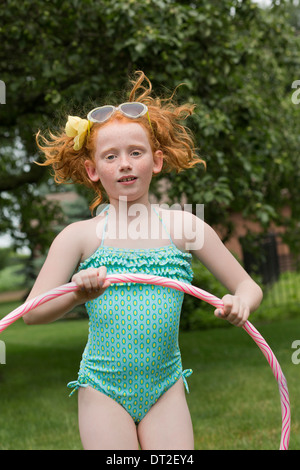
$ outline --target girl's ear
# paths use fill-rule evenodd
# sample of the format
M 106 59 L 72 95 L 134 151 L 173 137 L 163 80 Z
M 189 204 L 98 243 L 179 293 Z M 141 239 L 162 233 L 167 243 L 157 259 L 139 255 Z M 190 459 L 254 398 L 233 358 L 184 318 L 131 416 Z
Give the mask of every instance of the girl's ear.
M 158 174 L 162 170 L 163 162 L 163 153 L 161 150 L 157 150 L 153 155 L 153 159 L 154 163 L 153 168 L 153 174 Z
M 100 178 L 99 177 L 94 163 L 90 160 L 86 160 L 84 163 L 85 168 L 89 177 L 91 181 L 95 182 L 99 181 Z

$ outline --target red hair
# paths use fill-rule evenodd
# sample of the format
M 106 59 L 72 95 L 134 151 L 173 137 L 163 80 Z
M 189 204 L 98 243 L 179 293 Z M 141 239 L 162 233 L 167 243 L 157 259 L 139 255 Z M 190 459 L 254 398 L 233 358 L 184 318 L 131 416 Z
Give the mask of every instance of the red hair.
M 177 173 L 185 169 L 191 168 L 200 163 L 205 165 L 204 161 L 197 156 L 192 133 L 182 122 L 194 112 L 194 105 L 186 104 L 178 106 L 172 102 L 172 98 L 165 100 L 151 97 L 152 85 L 148 78 L 141 72 L 137 72 L 138 78 L 131 81 L 132 87 L 129 97 L 129 101 L 137 101 L 147 104 L 151 125 L 146 114 L 138 119 L 131 119 L 117 113 L 112 117 L 130 122 L 138 122 L 146 129 L 153 152 L 161 149 L 164 158 L 163 171 L 169 171 L 175 170 Z M 36 136 L 38 148 L 45 154 L 45 162 L 38 165 L 51 165 L 54 171 L 55 182 L 59 184 L 72 182 L 82 184 L 94 190 L 96 197 L 90 207 L 91 212 L 102 202 L 104 190 L 100 182 L 92 182 L 88 176 L 84 164 L 85 159 L 93 161 L 96 147 L 97 130 L 111 121 L 103 123 L 93 123 L 89 134 L 80 150 L 74 150 L 74 138 L 67 136 L 64 129 L 57 135 L 50 132 L 49 139 L 41 135 L 39 130 Z M 142 85 L 145 80 L 149 84 L 147 88 Z M 40 138 L 44 146 L 39 142 Z

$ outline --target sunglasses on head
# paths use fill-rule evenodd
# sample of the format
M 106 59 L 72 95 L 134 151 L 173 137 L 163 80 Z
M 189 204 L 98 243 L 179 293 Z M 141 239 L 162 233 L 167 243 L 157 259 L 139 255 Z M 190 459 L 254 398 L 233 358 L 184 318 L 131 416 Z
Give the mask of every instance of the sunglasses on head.
M 95 108 L 88 113 L 87 118 L 89 121 L 94 122 L 102 123 L 107 121 L 114 114 L 118 111 L 122 113 L 125 116 L 133 119 L 138 118 L 148 113 L 148 108 L 145 104 L 138 102 L 129 102 L 121 104 L 117 107 L 111 105 L 107 105 Z M 148 117 L 149 120 L 149 114 Z

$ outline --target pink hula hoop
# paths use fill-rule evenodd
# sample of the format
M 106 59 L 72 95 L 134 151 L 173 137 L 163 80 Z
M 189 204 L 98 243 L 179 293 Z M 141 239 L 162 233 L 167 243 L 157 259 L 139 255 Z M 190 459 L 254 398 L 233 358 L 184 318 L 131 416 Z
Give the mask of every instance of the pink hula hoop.
M 260 349 L 267 360 L 278 383 L 281 403 L 282 426 L 280 446 L 280 450 L 288 450 L 290 434 L 290 407 L 287 383 L 280 366 L 274 354 L 269 346 L 261 335 L 251 323 L 247 321 L 242 328 L 248 333 Z M 222 300 L 199 288 L 179 281 L 159 276 L 128 274 L 112 274 L 105 277 L 112 283 L 125 283 L 132 282 L 159 285 L 172 288 L 194 296 L 218 308 L 224 307 Z M 64 294 L 72 292 L 79 288 L 75 283 L 71 282 L 70 283 L 57 287 L 26 302 L 3 318 L 0 322 L 0 333 L 4 330 L 11 324 L 31 310 L 46 302 L 51 300 Z

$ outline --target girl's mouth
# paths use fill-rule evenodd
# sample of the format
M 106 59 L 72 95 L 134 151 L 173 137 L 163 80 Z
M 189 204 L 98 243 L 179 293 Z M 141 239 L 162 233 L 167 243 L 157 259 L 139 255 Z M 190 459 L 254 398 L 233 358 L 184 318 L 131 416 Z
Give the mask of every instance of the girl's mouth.
M 119 182 L 126 185 L 133 184 L 134 182 L 134 181 L 138 178 L 134 176 L 130 176 L 130 175 L 125 177 L 125 176 L 119 179 L 118 182 Z

